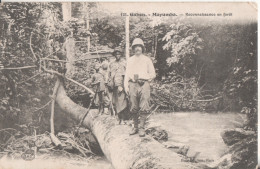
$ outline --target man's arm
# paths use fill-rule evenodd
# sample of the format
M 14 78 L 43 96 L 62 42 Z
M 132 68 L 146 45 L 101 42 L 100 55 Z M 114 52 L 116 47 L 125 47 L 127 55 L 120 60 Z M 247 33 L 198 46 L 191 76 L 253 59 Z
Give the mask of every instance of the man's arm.
M 96 74 L 93 74 L 92 76 L 91 83 L 92 87 L 93 86 L 97 84 L 96 79 Z
M 155 69 L 151 59 L 150 60 L 148 63 L 149 65 L 148 66 L 149 80 L 147 81 L 152 81 L 156 76 Z
M 129 78 L 128 76 L 129 72 L 129 62 L 127 62 L 126 65 L 126 67 L 124 79 L 124 89 L 127 94 L 128 94 L 129 90 L 128 84 Z
M 108 78 L 112 77 L 111 76 L 111 65 L 112 63 L 110 61 L 108 68 Z
M 126 72 L 125 64 L 121 62 L 120 62 L 119 66 L 115 73 L 114 80 L 115 86 L 118 87 L 122 88 L 123 90 L 124 84 L 124 80 L 125 70 Z

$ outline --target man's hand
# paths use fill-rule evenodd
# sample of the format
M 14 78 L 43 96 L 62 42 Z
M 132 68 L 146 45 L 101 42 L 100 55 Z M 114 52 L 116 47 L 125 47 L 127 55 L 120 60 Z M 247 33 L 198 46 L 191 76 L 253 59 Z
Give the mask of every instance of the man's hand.
M 124 88 L 126 94 L 129 95 L 129 88 L 130 87 L 126 86 Z
M 127 78 L 128 80 L 127 76 L 124 80 L 124 90 L 127 95 L 129 95 L 129 89 L 128 82 Z
M 151 78 L 147 80 L 149 81 L 147 82 L 152 82 L 153 80 L 153 78 Z
M 122 92 L 123 91 L 123 87 L 119 86 L 118 89 L 119 92 Z

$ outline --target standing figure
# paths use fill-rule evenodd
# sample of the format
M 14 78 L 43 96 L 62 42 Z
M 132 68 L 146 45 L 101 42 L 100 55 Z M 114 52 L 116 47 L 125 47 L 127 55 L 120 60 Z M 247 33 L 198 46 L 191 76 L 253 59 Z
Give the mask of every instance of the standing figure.
M 145 135 L 144 124 L 145 126 L 146 118 L 150 111 L 150 83 L 156 76 L 154 67 L 151 59 L 143 54 L 145 49 L 144 42 L 139 38 L 135 38 L 132 44 L 132 50 L 134 51 L 135 55 L 131 57 L 127 60 L 126 72 L 125 75 L 124 86 L 126 93 L 129 93 L 130 101 L 130 110 L 134 123 L 134 127 L 130 134 L 131 135 L 137 134 L 139 132 L 139 137 L 144 137 Z M 140 125 L 138 120 L 140 116 Z
M 95 67 L 93 68 L 95 68 L 95 72 L 92 77 L 92 85 L 96 93 L 96 94 L 94 95 L 98 97 L 94 98 L 95 100 L 95 104 L 98 105 L 99 113 L 102 114 L 104 113 L 104 100 L 105 84 L 105 80 L 103 75 L 100 71 L 100 64 L 96 63 Z
M 108 67 L 109 66 L 107 61 L 103 61 L 101 65 L 102 70 L 101 68 L 100 72 L 103 76 L 104 77 L 105 89 L 103 96 L 104 106 L 105 107 L 104 112 L 106 114 L 108 113 L 108 109 L 112 103 L 111 102 L 111 101 L 107 85 L 108 81 L 108 76 L 109 72 Z
M 107 61 L 103 61 L 105 62 L 102 62 L 101 67 L 102 68 L 100 72 L 101 73 L 102 73 L 104 77 L 105 82 L 106 86 L 108 82 L 108 77 L 109 69 L 108 71 L 109 63 Z
M 120 47 L 116 47 L 113 53 L 113 54 L 115 57 L 115 61 L 112 61 L 109 66 L 109 70 L 108 77 L 109 75 L 108 82 L 108 87 L 110 91 L 112 94 L 112 103 L 116 114 L 118 114 L 119 122 L 120 124 L 122 119 L 123 114 L 127 113 L 126 108 L 127 110 L 127 102 L 126 93 L 125 93 L 123 88 L 124 80 L 124 76 L 126 67 L 125 66 L 125 62 L 122 58 L 122 54 L 123 54 L 122 50 Z

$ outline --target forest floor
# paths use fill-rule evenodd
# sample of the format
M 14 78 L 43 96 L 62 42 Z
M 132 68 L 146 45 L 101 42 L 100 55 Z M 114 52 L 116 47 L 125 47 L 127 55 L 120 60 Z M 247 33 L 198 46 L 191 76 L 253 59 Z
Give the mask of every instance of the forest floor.
M 62 157 L 58 156 L 56 157 L 52 156 L 47 158 L 46 157 L 45 155 L 41 155 L 30 161 L 26 161 L 22 159 L 8 159 L 4 157 L 0 159 L 0 169 L 29 169 L 27 168 L 34 169 L 87 169 L 113 169 L 112 165 L 103 157 L 93 158 L 89 159 L 74 159 L 66 157 Z
M 221 137 L 221 132 L 227 129 L 232 129 L 241 126 L 244 122 L 245 117 L 243 115 L 236 113 L 217 113 L 213 114 L 196 112 L 179 112 L 177 113 L 157 113 L 152 115 L 149 120 L 148 128 L 158 126 L 168 133 L 168 141 L 162 141 L 162 144 L 169 148 L 173 148 L 177 145 L 179 151 L 182 146 L 188 147 L 188 153 L 184 156 L 190 157 L 197 153 L 200 153 L 196 158 L 204 163 L 208 164 L 220 158 L 228 148 L 224 143 Z M 86 168 L 91 169 L 113 169 L 110 163 L 103 157 L 91 157 L 86 159 L 82 158 L 81 159 L 64 157 L 58 155 L 50 157 L 46 155 L 40 155 L 31 161 L 27 161 L 20 159 L 8 160 L 4 157 L 0 159 L 0 169 L 17 169 L 15 168 L 23 169 L 29 168 L 46 169 L 44 168 L 53 169 L 60 168 L 67 169 L 71 168 L 80 169 Z M 174 148 L 173 151 L 177 151 Z

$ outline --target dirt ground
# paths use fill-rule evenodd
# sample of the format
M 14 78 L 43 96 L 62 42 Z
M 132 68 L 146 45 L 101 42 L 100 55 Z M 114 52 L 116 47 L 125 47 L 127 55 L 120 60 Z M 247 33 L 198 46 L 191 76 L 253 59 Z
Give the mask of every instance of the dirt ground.
M 62 158 L 44 159 L 45 158 L 41 156 L 31 161 L 26 161 L 21 159 L 17 160 L 18 159 L 14 160 L 4 158 L 0 159 L 0 169 L 87 169 L 113 169 L 113 168 L 110 163 L 103 158 L 96 159 L 76 160 L 66 158 Z

